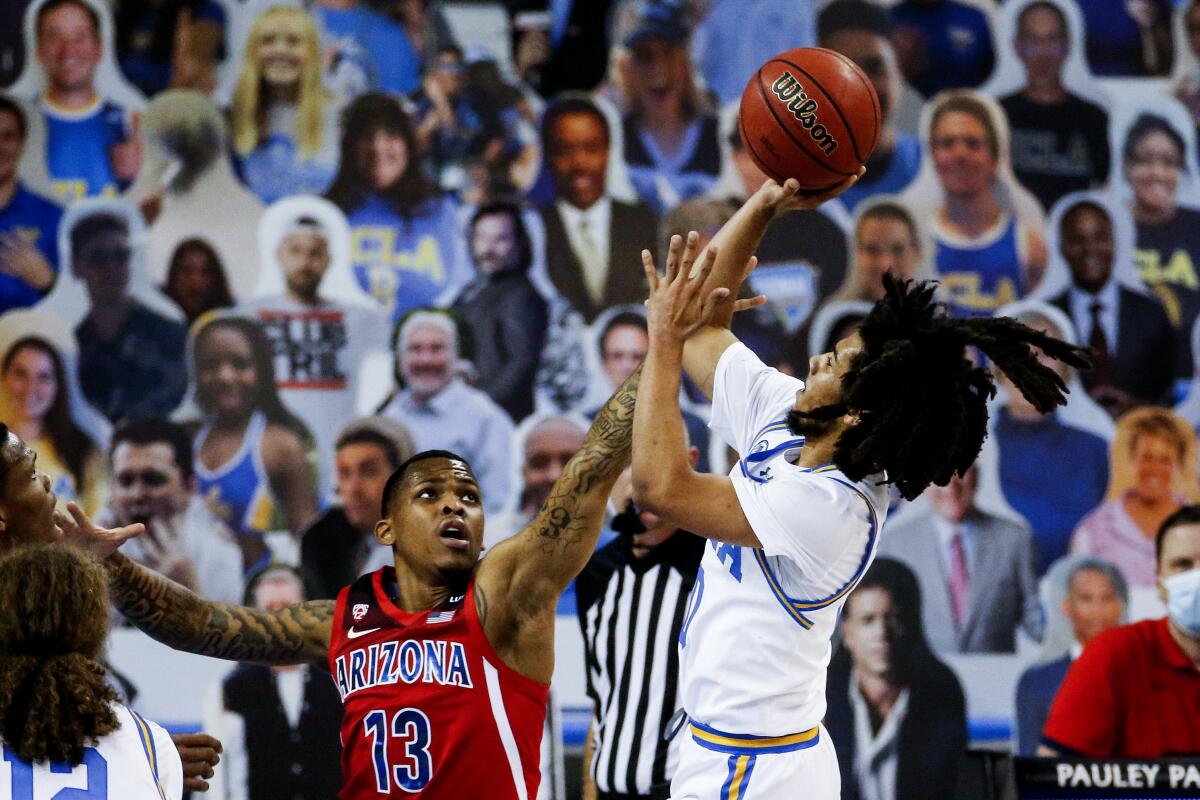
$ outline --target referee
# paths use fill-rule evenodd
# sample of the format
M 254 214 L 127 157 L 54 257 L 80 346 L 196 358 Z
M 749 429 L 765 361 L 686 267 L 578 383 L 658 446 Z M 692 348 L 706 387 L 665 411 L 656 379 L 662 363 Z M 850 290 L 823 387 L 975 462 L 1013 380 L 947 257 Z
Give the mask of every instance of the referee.
M 576 581 L 577 608 L 584 641 L 588 694 L 593 704 L 593 715 L 585 745 L 583 800 L 632 800 L 646 798 L 666 800 L 679 754 L 672 723 L 677 711 L 678 638 L 688 598 L 696 579 L 705 540 L 662 524 L 655 515 L 633 508 L 631 472 L 626 469 L 615 485 L 610 498 L 619 512 L 610 525 L 620 536 L 596 552 Z M 693 467 L 699 455 L 695 446 L 690 450 Z

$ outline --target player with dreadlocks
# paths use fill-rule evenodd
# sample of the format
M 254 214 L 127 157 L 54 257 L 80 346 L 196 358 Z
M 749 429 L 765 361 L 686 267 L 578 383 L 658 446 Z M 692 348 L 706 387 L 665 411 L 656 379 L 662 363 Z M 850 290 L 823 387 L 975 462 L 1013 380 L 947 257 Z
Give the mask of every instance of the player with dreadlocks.
M 648 252 L 642 254 L 651 291 L 647 302 L 650 340 L 634 422 L 633 477 L 637 507 L 710 539 L 680 631 L 680 696 L 689 719 L 671 798 L 742 797 L 752 786 L 755 797 L 792 797 L 800 785 L 812 800 L 840 797 L 837 757 L 820 721 L 825 714 L 825 675 L 838 611 L 875 556 L 891 483 L 908 499 L 969 469 L 986 434 L 987 401 L 995 390 L 989 372 L 968 360 L 968 346 L 982 350 L 1036 407 L 1046 412 L 1064 401 L 1065 385 L 1054 371 L 1038 362 L 1034 348 L 1078 368 L 1086 365 L 1083 351 L 1008 319 L 952 319 L 933 299 L 933 285 L 884 278 L 885 292 L 856 332 L 838 342 L 832 352 L 812 357 L 805 382 L 768 368 L 729 331 L 729 298 L 734 297 L 765 226 L 778 211 L 815 204 L 797 196 L 794 180 L 782 187 L 769 180 L 722 230 L 696 265 L 697 235 L 673 239 L 661 279 Z M 697 474 L 687 461 L 678 401 L 682 369 L 713 399 L 711 425 L 741 457 L 728 476 Z

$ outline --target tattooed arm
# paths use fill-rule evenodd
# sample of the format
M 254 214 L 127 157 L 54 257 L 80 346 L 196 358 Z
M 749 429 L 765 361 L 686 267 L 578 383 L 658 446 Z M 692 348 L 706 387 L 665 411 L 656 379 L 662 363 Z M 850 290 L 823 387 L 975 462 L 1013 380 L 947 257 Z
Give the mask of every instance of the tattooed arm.
M 271 613 L 250 608 L 208 601 L 159 574 L 137 564 L 120 553 L 114 553 L 103 561 L 109 573 L 113 602 L 129 621 L 155 639 L 175 649 L 223 659 L 281 665 L 309 662 L 327 669 L 334 601 L 313 601 L 299 604 Z
M 273 613 L 205 600 L 171 580 L 128 559 L 117 551 L 123 543 L 144 533 L 146 527 L 140 523 L 110 529 L 95 525 L 75 502 L 69 502 L 66 515 L 55 511 L 55 522 L 60 531 L 60 544 L 86 550 L 102 560 L 108 572 L 113 603 L 131 622 L 152 637 L 173 648 L 212 657 L 274 665 L 312 663 L 327 669 L 334 605 L 333 601 L 316 601 L 298 604 Z
M 496 546 L 479 565 L 475 591 L 476 607 L 492 646 L 509 666 L 532 678 L 548 682 L 553 668 L 553 635 L 555 607 L 564 589 L 586 564 L 595 547 L 603 522 L 609 493 L 618 476 L 629 463 L 634 408 L 642 371 L 641 365 L 611 397 L 593 423 L 580 450 L 569 461 L 539 513 L 528 527 Z

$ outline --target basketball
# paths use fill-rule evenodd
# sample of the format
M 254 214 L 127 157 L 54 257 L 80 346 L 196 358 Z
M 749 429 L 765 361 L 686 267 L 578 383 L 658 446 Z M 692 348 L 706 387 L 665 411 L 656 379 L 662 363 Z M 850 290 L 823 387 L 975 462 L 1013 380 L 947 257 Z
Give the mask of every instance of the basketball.
M 865 163 L 876 144 L 882 121 L 879 102 L 873 85 L 859 67 L 843 54 L 824 48 L 799 48 L 780 53 L 762 65 L 746 86 L 739 106 L 739 133 L 745 149 L 766 175 L 781 184 L 790 177 L 799 181 L 802 193 L 816 194 L 829 189 L 856 172 Z

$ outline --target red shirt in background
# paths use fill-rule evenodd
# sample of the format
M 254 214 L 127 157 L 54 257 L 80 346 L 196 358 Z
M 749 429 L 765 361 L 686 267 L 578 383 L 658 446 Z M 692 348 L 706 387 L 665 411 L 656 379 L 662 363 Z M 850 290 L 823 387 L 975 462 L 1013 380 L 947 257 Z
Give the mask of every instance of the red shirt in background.
M 1172 638 L 1167 617 L 1110 629 L 1092 639 L 1071 666 L 1051 708 L 1043 733 L 1043 743 L 1061 753 L 1094 757 L 1150 758 L 1200 754 L 1200 671 Z

